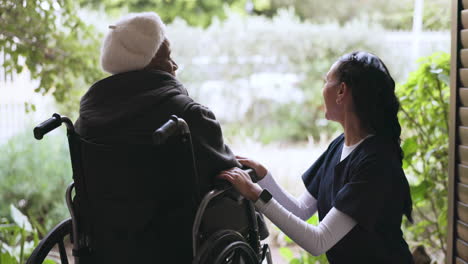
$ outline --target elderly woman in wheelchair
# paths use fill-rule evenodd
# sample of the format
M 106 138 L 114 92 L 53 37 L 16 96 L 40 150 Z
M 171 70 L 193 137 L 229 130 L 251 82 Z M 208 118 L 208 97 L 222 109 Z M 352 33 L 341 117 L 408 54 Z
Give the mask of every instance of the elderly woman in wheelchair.
M 170 43 L 165 34 L 165 27 L 158 15 L 151 12 L 129 15 L 110 26 L 101 50 L 101 62 L 103 69 L 113 75 L 94 83 L 81 100 L 79 117 L 75 124 L 68 118 L 55 114 L 34 129 L 35 138 L 40 139 L 47 133 L 65 123 L 67 130 L 73 174 L 73 182 L 66 191 L 66 201 L 72 218 L 62 222 L 46 236 L 28 259 L 28 263 L 41 263 L 57 243 L 62 263 L 68 263 L 67 249 L 65 241 L 69 237 L 73 248 L 72 253 L 75 263 L 261 263 L 265 260 L 271 263 L 268 245 L 261 242 L 268 234 L 261 216 L 250 201 L 243 198 L 227 181 L 214 181 L 216 174 L 225 169 L 241 166 L 223 140 L 220 126 L 209 109 L 193 101 L 182 84 L 174 76 L 178 67 L 171 57 Z M 255 179 L 254 170 L 247 171 Z

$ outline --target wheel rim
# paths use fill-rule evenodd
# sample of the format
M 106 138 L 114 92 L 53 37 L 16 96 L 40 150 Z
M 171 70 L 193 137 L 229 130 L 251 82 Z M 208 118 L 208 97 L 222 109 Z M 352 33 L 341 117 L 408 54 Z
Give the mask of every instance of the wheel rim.
M 214 263 L 217 264 L 252 264 L 257 263 L 257 261 L 255 253 L 252 249 L 247 243 L 241 241 L 237 241 L 228 245 L 219 255 L 216 259 Z
M 46 258 L 51 250 L 57 245 L 58 247 L 58 251 L 61 263 L 68 264 L 68 259 L 64 243 L 66 237 L 70 236 L 72 228 L 71 218 L 63 221 L 53 229 L 43 238 L 39 244 L 34 250 L 28 259 L 26 263 L 29 264 L 35 264 L 42 263 Z

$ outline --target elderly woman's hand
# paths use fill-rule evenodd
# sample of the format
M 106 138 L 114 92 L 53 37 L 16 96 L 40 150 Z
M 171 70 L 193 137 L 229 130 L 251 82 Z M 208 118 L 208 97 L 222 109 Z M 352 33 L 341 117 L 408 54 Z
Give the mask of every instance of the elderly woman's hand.
M 257 200 L 262 190 L 259 186 L 253 183 L 248 173 L 241 169 L 236 167 L 223 171 L 217 177 L 228 181 L 232 183 L 234 187 L 238 190 L 240 194 L 249 200 L 253 201 Z

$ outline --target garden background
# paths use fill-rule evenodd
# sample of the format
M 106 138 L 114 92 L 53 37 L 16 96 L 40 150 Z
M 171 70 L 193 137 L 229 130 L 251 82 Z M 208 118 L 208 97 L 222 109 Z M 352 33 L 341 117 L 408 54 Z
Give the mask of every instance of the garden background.
M 32 136 L 32 126 L 58 112 L 76 119 L 80 97 L 92 83 L 107 75 L 98 67 L 100 42 L 109 25 L 123 14 L 136 11 L 157 11 L 167 24 L 174 60 L 179 64 L 178 77 L 185 85 L 192 97 L 211 108 L 221 123 L 226 141 L 236 154 L 245 155 L 263 162 L 282 185 L 296 196 L 304 190 L 300 176 L 325 148 L 332 138 L 340 133 L 340 127 L 326 121 L 323 115 L 322 78 L 334 61 L 342 54 L 356 50 L 367 50 L 375 53 L 385 61 L 398 85 L 397 92 L 402 104 L 400 119 L 403 128 L 402 145 L 405 152 L 404 167 L 412 188 L 415 224 L 403 223 L 404 234 L 412 250 L 422 244 L 435 263 L 443 263 L 447 220 L 448 98 L 450 5 L 445 0 L 338 0 L 332 1 L 310 0 L 125 0 L 0 0 L 0 250 L 0 263 L 22 263 L 39 238 L 67 215 L 63 192 L 72 178 L 65 131 L 56 131 L 42 141 L 35 141 Z M 326 263 L 324 256 L 312 257 L 299 248 L 271 224 L 269 243 L 274 246 L 274 263 Z M 308 221 L 317 223 L 316 216 Z

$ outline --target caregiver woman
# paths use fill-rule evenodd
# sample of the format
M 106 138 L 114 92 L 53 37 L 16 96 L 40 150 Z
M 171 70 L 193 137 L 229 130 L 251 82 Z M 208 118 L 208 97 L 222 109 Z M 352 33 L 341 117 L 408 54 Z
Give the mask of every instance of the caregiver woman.
M 328 148 L 302 176 L 307 191 L 298 198 L 293 197 L 277 184 L 265 167 L 253 160 L 237 156 L 238 160 L 243 164 L 255 169 L 260 179 L 259 185 L 254 184 L 243 170 L 235 168 L 221 172 L 218 176 L 232 183 L 243 196 L 255 202 L 255 206 L 287 235 L 305 250 L 314 255 L 326 253 L 329 263 L 413 263 L 412 257 L 400 227 L 403 214 L 411 221 L 412 203 L 408 183 L 402 168 L 402 151 L 400 147 L 400 137 L 401 129 L 398 119 L 399 102 L 395 95 L 395 83 L 383 62 L 375 55 L 365 52 L 354 52 L 343 56 L 331 67 L 327 74 L 323 91 L 326 118 L 341 124 L 345 132 L 332 141 Z M 318 211 L 320 222 L 318 226 L 310 225 L 305 221 Z

